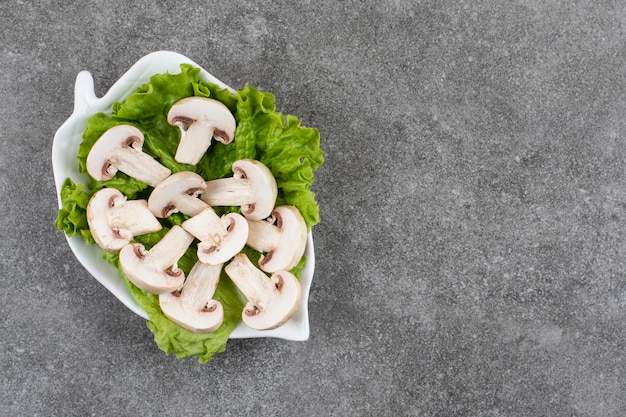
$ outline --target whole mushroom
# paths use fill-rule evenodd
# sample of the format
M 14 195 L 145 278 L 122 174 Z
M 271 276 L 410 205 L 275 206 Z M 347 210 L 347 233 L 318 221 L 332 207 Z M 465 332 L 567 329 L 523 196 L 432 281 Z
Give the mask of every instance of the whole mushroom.
M 115 252 L 120 250 L 136 236 L 161 230 L 162 226 L 148 208 L 146 200 L 129 200 L 118 190 L 114 188 L 103 188 L 95 193 L 90 199 L 86 212 L 87 219 L 91 233 L 98 246 L 107 251 Z
M 224 311 L 222 305 L 219 301 L 212 299 L 218 284 L 223 264 L 210 266 L 198 261 L 190 271 L 181 289 L 159 295 L 159 303 L 162 311 L 170 320 L 195 333 L 212 333 L 220 327 L 224 319 Z
M 305 252 L 307 237 L 307 227 L 304 219 L 296 206 L 277 206 L 268 219 L 255 221 L 248 220 L 248 234 L 247 245 L 264 254 L 259 261 L 259 265 L 262 270 L 271 273 L 280 270 L 291 270 L 299 261 Z
M 171 175 L 155 187 L 148 199 L 148 206 L 155 216 L 161 218 L 166 218 L 172 214 L 178 212 L 191 216 L 195 216 L 209 206 L 197 197 L 206 190 L 206 184 L 204 179 L 199 175 L 193 172 L 187 171 L 182 171 Z
M 144 135 L 139 129 L 130 125 L 116 125 L 105 132 L 91 148 L 86 160 L 86 167 L 89 175 L 98 181 L 110 180 L 119 170 L 129 176 L 154 187 L 170 175 L 171 171 L 143 151 Z
M 129 280 L 138 287 L 150 293 L 159 294 L 170 292 L 176 290 L 181 287 L 185 279 L 185 273 L 177 267 L 177 263 L 193 241 L 193 237 L 180 227 L 175 225 L 167 232 L 163 238 L 147 252 L 144 246 L 138 243 L 130 243 L 122 248 L 119 255 L 120 267 Z
M 220 217 L 211 207 L 207 207 L 202 212 L 183 222 L 181 226 L 200 241 L 197 246 L 197 255 L 200 261 L 209 265 L 221 264 L 229 260 L 236 254 L 242 250 L 246 243 L 248 236 L 248 224 L 245 218 L 239 214 L 235 213 L 227 213 Z
M 222 103 L 216 100 L 202 97 L 187 97 L 176 102 L 170 109 L 167 117 L 168 123 L 179 127 L 181 134 L 181 138 L 175 156 L 177 162 L 190 164 L 194 165 L 198 163 L 209 147 L 213 138 L 225 144 L 232 142 L 236 127 L 236 121 L 229 109 Z
M 245 254 L 239 252 L 224 269 L 227 274 L 248 300 L 242 313 L 242 320 L 249 327 L 259 330 L 268 330 L 278 327 L 286 322 L 295 312 L 300 304 L 301 294 L 300 283 L 294 275 L 287 271 L 277 271 L 270 278 L 262 271 L 255 267 Z
M 202 200 L 211 206 L 240 206 L 243 216 L 251 220 L 260 220 L 269 216 L 274 208 L 277 196 L 277 183 L 270 170 L 261 162 L 251 159 L 241 159 L 232 164 L 233 176 L 209 181 L 206 182 L 206 190 L 201 196 Z

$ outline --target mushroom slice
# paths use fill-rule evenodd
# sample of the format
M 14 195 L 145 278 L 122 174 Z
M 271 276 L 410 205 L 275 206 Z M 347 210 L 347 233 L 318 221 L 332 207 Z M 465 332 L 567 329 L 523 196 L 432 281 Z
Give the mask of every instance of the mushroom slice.
M 304 219 L 298 209 L 293 206 L 280 206 L 275 208 L 270 217 L 266 220 L 252 221 L 248 220 L 249 232 L 247 242 L 248 246 L 265 254 L 259 261 L 260 268 L 268 273 L 272 273 L 281 270 L 289 270 L 295 266 L 304 254 L 307 238 L 307 227 Z
M 193 172 L 183 171 L 171 175 L 155 187 L 148 199 L 148 206 L 153 214 L 157 217 L 161 218 L 165 218 L 174 213 L 181 212 L 189 216 L 195 216 L 209 206 L 197 197 L 206 190 L 206 185 L 205 180 L 199 175 Z
M 99 247 L 107 251 L 116 252 L 126 245 L 136 236 L 160 230 L 162 226 L 149 210 L 145 200 L 128 200 L 119 190 L 112 188 L 103 188 L 95 193 L 91 198 L 87 207 L 87 219 L 91 233 Z
M 219 217 L 211 207 L 208 207 L 199 214 L 183 222 L 181 226 L 188 232 L 199 240 L 197 254 L 200 261 L 209 265 L 214 265 L 226 262 L 243 249 L 246 243 L 248 235 L 248 225 L 244 217 L 236 213 L 229 213 Z
M 216 100 L 202 97 L 187 97 L 176 102 L 170 109 L 167 117 L 168 123 L 179 127 L 181 132 L 181 138 L 175 156 L 177 162 L 196 165 L 210 146 L 213 136 L 217 140 L 225 144 L 232 142 L 236 127 L 236 121 L 229 109 L 222 103 Z
M 264 219 L 270 215 L 275 204 L 277 196 L 277 186 L 276 181 L 271 172 L 265 165 L 258 161 L 251 159 L 241 159 L 232 164 L 233 177 L 218 179 L 206 182 L 207 188 L 200 198 L 210 206 L 240 206 L 242 213 L 247 219 L 256 220 Z
M 224 269 L 227 274 L 248 300 L 242 313 L 242 320 L 249 327 L 259 330 L 267 330 L 275 328 L 283 324 L 294 314 L 298 307 L 301 299 L 301 290 L 300 283 L 294 275 L 287 271 L 283 270 L 275 272 L 270 278 L 262 271 L 255 267 L 245 254 L 239 252 Z
M 172 292 L 159 295 L 159 303 L 162 311 L 170 320 L 195 333 L 212 333 L 220 327 L 224 319 L 224 311 L 221 303 L 212 298 L 218 285 L 223 263 L 210 266 L 198 261 L 189 273 L 181 289 Z
M 193 237 L 180 227 L 175 225 L 166 234 L 161 240 L 147 252 L 142 244 L 128 244 L 121 249 L 119 256 L 119 262 L 123 272 L 133 284 L 146 291 L 157 294 L 167 293 L 176 290 L 181 287 L 185 279 L 185 273 L 177 267 L 178 260 L 182 257 L 189 246 L 193 241 Z
M 86 166 L 88 173 L 95 179 L 99 181 L 111 179 L 119 170 L 129 176 L 154 187 L 170 175 L 171 171 L 153 158 L 142 151 L 144 137 L 141 131 L 130 125 L 116 125 L 105 132 L 92 147 L 87 157 Z

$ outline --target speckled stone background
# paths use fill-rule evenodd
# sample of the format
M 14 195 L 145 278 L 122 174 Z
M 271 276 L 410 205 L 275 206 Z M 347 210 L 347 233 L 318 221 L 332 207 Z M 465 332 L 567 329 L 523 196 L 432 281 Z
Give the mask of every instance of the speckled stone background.
M 0 269 L 0 416 L 245 416 L 624 416 L 626 410 L 626 6 L 617 1 L 393 1 L 250 2 L 92 1 L 1 1 L 0 6 Z M 80 70 L 90 70 L 100 96 L 141 56 L 159 49 L 185 54 L 235 89 L 248 84 L 275 93 L 279 109 L 320 130 L 326 160 L 314 184 L 324 221 L 314 228 L 317 266 L 310 299 L 311 335 L 307 343 L 267 339 L 229 341 L 228 350 L 202 366 L 193 358 L 178 360 L 158 350 L 146 325 L 84 271 L 53 224 L 57 207 L 50 156 L 53 134 L 72 112 L 74 79 Z

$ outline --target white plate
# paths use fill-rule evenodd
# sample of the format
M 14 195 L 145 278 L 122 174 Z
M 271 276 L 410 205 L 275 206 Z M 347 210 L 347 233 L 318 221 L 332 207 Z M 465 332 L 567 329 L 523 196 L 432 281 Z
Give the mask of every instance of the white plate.
M 200 66 L 185 56 L 170 51 L 158 51 L 145 56 L 132 66 L 110 89 L 102 98 L 95 97 L 93 77 L 88 71 L 81 71 L 77 76 L 75 86 L 75 99 L 73 113 L 58 130 L 55 135 L 52 150 L 52 160 L 54 176 L 59 202 L 61 208 L 60 192 L 62 183 L 69 177 L 76 183 L 87 183 L 87 177 L 78 171 L 77 153 L 88 118 L 96 112 L 111 113 L 111 108 L 114 102 L 121 102 L 138 87 L 148 82 L 151 75 L 168 72 L 176 74 L 180 72 L 180 64 L 187 63 L 199 68 Z M 94 277 L 127 307 L 144 319 L 148 319 L 147 313 L 132 297 L 117 269 L 102 259 L 102 251 L 97 245 L 87 245 L 78 235 L 67 239 L 69 246 L 81 264 Z M 305 254 L 307 261 L 301 275 L 302 301 L 299 309 L 289 321 L 279 328 L 266 331 L 258 331 L 249 328 L 240 322 L 229 338 L 247 338 L 272 337 L 297 341 L 307 340 L 309 336 L 308 303 L 309 293 L 315 264 L 312 234 L 309 233 Z M 203 69 L 199 72 L 201 79 L 212 82 L 224 88 L 232 89 Z

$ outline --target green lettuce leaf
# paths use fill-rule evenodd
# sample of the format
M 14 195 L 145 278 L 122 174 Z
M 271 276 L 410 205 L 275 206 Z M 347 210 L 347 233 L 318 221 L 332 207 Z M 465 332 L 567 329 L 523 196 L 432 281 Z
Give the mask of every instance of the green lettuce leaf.
M 277 180 L 278 192 L 277 205 L 289 204 L 297 207 L 303 215 L 309 229 L 320 221 L 318 205 L 310 188 L 314 180 L 314 172 L 324 161 L 319 132 L 315 129 L 302 126 L 300 119 L 276 111 L 275 98 L 271 93 L 260 91 L 248 85 L 236 93 L 200 79 L 200 69 L 183 63 L 179 74 L 158 74 L 151 77 L 149 82 L 138 88 L 122 102 L 113 104 L 110 116 L 99 112 L 88 119 L 77 156 L 79 172 L 86 173 L 86 158 L 92 146 L 105 131 L 118 124 L 131 124 L 144 133 L 143 151 L 174 172 L 185 170 L 196 172 L 208 180 L 232 176 L 232 165 L 237 159 L 254 158 L 266 164 Z M 149 318 L 147 325 L 154 334 L 155 341 L 159 348 L 180 358 L 195 355 L 201 363 L 207 362 L 216 354 L 224 351 L 230 334 L 239 323 L 245 299 L 223 271 L 214 297 L 222 303 L 225 313 L 224 323 L 216 332 L 208 334 L 193 333 L 170 321 L 160 310 L 158 296 L 139 289 L 126 278 L 120 268 L 118 254 L 103 251 L 103 258 L 117 267 L 133 297 L 147 311 Z M 180 130 L 167 124 L 167 112 L 176 101 L 192 95 L 217 99 L 226 105 L 236 117 L 237 125 L 234 142 L 227 145 L 215 141 L 197 165 L 180 164 L 173 159 L 180 139 Z M 58 213 L 55 225 L 69 236 L 77 234 L 89 243 L 93 243 L 86 219 L 86 206 L 92 194 L 104 187 L 114 187 L 131 199 L 147 198 L 153 188 L 118 171 L 115 177 L 107 181 L 90 180 L 86 188 L 67 179 L 61 190 L 62 207 Z M 161 221 L 164 227 L 158 232 L 136 237 L 133 242 L 141 243 L 148 249 L 158 242 L 173 225 L 179 225 L 188 217 L 181 214 L 175 214 Z M 197 260 L 195 242 L 177 264 L 187 274 Z M 247 247 L 243 249 L 253 262 L 257 262 L 261 254 Z M 298 278 L 306 261 L 304 257 L 292 271 Z M 219 213 L 239 209 L 226 207 L 216 209 Z
M 239 94 L 236 116 L 237 126 L 234 143 L 226 145 L 217 142 L 209 154 L 205 165 L 202 160 L 198 165 L 198 173 L 208 179 L 220 178 L 232 175 L 232 164 L 237 160 L 244 158 L 258 159 L 268 167 L 276 179 L 279 191 L 277 205 L 294 205 L 301 211 L 309 229 L 320 221 L 319 210 L 314 193 L 309 189 L 314 181 L 314 172 L 324 161 L 324 156 L 320 146 L 319 130 L 301 126 L 301 121 L 294 116 L 282 114 L 276 111 L 274 96 L 268 92 L 262 92 L 246 84 Z
M 146 311 L 150 319 L 147 323 L 148 328 L 153 332 L 156 345 L 167 354 L 173 354 L 180 358 L 196 355 L 200 363 L 206 363 L 216 354 L 224 351 L 230 334 L 238 324 L 245 301 L 228 276 L 222 271 L 219 284 L 213 298 L 221 302 L 224 310 L 224 323 L 217 331 L 207 334 L 200 334 L 192 332 L 171 321 L 164 315 L 159 306 L 159 296 L 145 291 L 137 287 L 126 277 L 119 264 L 119 254 L 107 252 L 104 259 L 117 267 L 133 297 Z M 164 227 L 160 231 L 136 237 L 133 242 L 143 244 L 147 251 L 159 242 L 169 229 Z M 198 261 L 195 248 L 190 247 L 178 262 L 178 266 L 185 274 L 189 273 L 194 264 Z
M 55 226 L 60 230 L 65 232 L 68 237 L 79 235 L 89 244 L 95 243 L 89 228 L 86 215 L 87 206 L 91 195 L 84 191 L 84 185 L 80 183 L 76 184 L 68 177 L 62 185 L 60 196 L 61 196 L 62 208 L 58 210 Z

